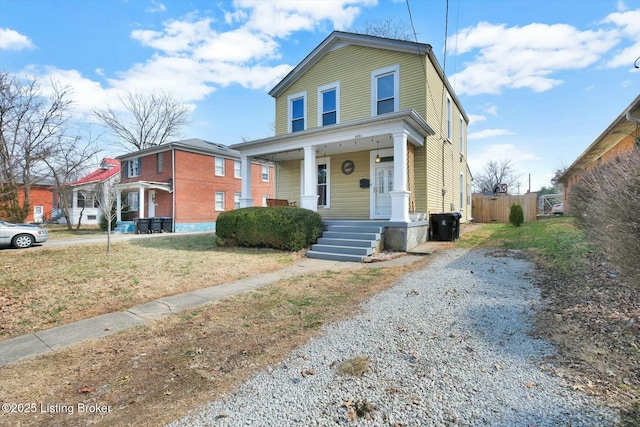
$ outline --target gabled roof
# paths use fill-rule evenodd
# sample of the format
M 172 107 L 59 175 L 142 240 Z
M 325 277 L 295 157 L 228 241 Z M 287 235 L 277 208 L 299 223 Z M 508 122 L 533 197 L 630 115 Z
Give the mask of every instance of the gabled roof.
M 116 175 L 120 172 L 120 163 L 118 160 L 110 158 L 104 158 L 101 163 L 100 168 L 92 172 L 86 176 L 70 184 L 72 186 L 82 185 L 97 182 L 102 182 Z
M 594 163 L 604 154 L 608 151 L 613 148 L 636 130 L 638 125 L 637 120 L 640 119 L 640 95 L 638 95 L 631 103 L 574 162 L 557 180 L 561 182 L 566 182 L 574 175 L 581 172 L 590 165 Z M 629 120 L 628 116 L 634 118 Z
M 240 153 L 226 145 L 211 142 L 196 138 L 192 138 L 185 140 L 172 142 L 125 154 L 117 157 L 120 160 L 128 160 L 174 149 L 193 152 L 208 155 L 214 155 L 231 158 L 240 159 Z
M 272 97 L 276 98 L 282 94 L 296 81 L 318 62 L 329 52 L 342 46 L 353 45 L 402 52 L 419 55 L 426 55 L 432 63 L 438 74 L 443 81 L 453 99 L 467 122 L 469 121 L 468 117 L 432 51 L 431 45 L 417 42 L 379 37 L 370 35 L 338 31 L 334 31 L 308 55 L 275 86 L 269 93 Z

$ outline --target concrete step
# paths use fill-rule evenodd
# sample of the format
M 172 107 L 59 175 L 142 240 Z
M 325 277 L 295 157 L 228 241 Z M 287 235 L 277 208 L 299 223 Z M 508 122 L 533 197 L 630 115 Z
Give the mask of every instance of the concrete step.
M 383 227 L 367 225 L 328 225 L 326 230 L 331 232 L 354 233 L 372 233 L 381 234 L 383 231 Z
M 311 249 L 312 251 L 321 252 L 341 254 L 360 255 L 365 256 L 370 255 L 373 251 L 372 247 L 367 248 L 363 247 L 343 246 L 329 245 L 318 244 L 314 244 Z
M 322 237 L 318 239 L 317 243 L 323 245 L 342 246 L 365 247 L 376 247 L 376 241 L 366 240 L 344 239 L 330 238 Z
M 344 232 L 326 231 L 323 233 L 323 237 L 328 238 L 347 239 L 352 240 L 350 239 L 357 240 L 366 240 L 375 241 L 380 240 L 381 236 L 380 233 L 366 233 Z
M 336 261 L 358 262 L 362 262 L 365 257 L 366 256 L 344 254 L 340 254 L 323 252 L 319 252 L 311 250 L 306 252 L 306 256 L 310 258 L 329 260 Z

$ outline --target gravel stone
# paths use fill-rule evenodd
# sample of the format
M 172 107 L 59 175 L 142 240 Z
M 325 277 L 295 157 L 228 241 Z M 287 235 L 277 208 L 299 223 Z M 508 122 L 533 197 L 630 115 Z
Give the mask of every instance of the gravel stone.
M 454 249 L 434 253 L 432 261 L 424 269 L 405 275 L 390 289 L 375 296 L 363 305 L 364 312 L 348 320 L 328 325 L 325 334 L 292 353 L 286 360 L 259 373 L 233 393 L 174 422 L 172 426 L 465 426 L 595 426 L 614 425 L 618 420 L 616 412 L 569 386 L 562 378 L 552 375 L 553 369 L 545 358 L 555 351 L 551 345 L 530 335 L 534 310 L 541 302 L 539 292 L 530 279 L 533 266 L 516 252 Z M 335 369 L 341 362 L 358 356 L 369 357 L 368 370 L 361 376 L 349 376 Z M 310 368 L 314 374 L 300 375 Z

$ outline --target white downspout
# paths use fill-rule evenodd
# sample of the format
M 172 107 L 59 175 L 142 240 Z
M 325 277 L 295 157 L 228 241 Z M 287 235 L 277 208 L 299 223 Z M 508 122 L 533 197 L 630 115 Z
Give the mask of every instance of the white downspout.
M 634 121 L 632 122 L 640 123 L 640 118 L 635 117 L 631 116 L 631 115 L 630 111 L 627 111 L 626 115 L 626 119 L 629 121 Z

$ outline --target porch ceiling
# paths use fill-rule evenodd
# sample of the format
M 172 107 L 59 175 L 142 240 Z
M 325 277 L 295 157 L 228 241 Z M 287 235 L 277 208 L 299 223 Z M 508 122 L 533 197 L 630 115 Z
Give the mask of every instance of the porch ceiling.
M 171 186 L 169 183 L 146 181 L 135 181 L 133 182 L 121 183 L 117 185 L 117 188 L 121 190 L 145 188 L 146 189 L 156 189 L 165 191 L 172 192 Z

